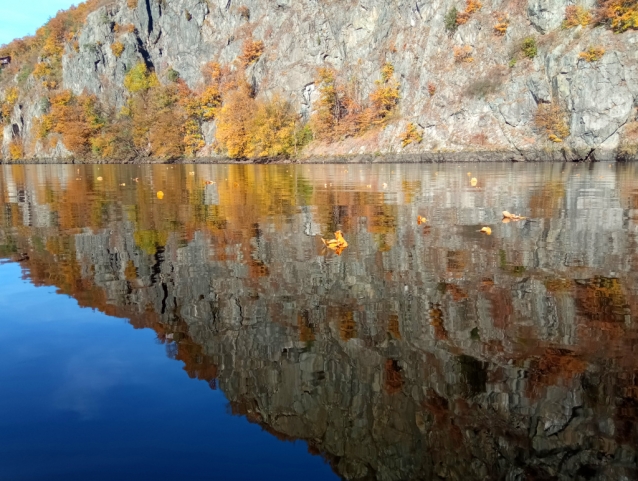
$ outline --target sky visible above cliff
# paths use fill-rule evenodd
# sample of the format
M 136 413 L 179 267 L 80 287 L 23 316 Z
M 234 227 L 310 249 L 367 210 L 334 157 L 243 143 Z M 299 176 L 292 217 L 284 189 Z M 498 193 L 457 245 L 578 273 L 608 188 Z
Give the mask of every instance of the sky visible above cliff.
M 34 34 L 37 29 L 43 25 L 60 10 L 67 9 L 71 6 L 80 2 L 68 0 L 0 0 L 0 45 L 8 43 L 16 38 Z

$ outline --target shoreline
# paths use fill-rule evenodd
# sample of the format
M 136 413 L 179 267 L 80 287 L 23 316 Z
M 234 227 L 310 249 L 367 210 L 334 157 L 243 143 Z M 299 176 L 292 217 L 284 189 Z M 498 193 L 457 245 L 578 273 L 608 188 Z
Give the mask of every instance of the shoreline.
M 132 165 L 157 164 L 161 165 L 180 164 L 251 164 L 257 165 L 274 164 L 388 164 L 392 163 L 407 164 L 502 162 L 518 162 L 533 163 L 556 162 L 566 163 L 579 162 L 613 162 L 638 161 L 638 158 L 625 158 L 618 156 L 613 159 L 594 159 L 590 158 L 571 160 L 562 156 L 555 156 L 556 152 L 549 153 L 545 156 L 534 155 L 531 159 L 517 152 L 505 151 L 472 151 L 470 152 L 434 152 L 412 153 L 359 154 L 296 158 L 278 158 L 236 159 L 228 157 L 198 157 L 192 158 L 162 159 L 143 157 L 125 160 L 113 159 L 82 159 L 70 157 L 64 158 L 34 158 L 14 160 L 0 160 L 0 165 L 47 165 L 51 164 L 96 165 L 113 164 Z

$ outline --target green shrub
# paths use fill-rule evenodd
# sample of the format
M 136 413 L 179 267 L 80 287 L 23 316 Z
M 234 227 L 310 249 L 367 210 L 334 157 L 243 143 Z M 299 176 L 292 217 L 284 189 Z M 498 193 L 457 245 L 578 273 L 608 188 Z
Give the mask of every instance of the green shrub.
M 528 37 L 523 40 L 521 47 L 523 54 L 527 57 L 531 59 L 535 58 L 538 52 L 536 40 L 532 37 Z
M 172 68 L 169 68 L 169 69 L 167 73 L 167 77 L 170 82 L 177 82 L 180 78 L 180 73 Z
M 445 17 L 445 27 L 448 32 L 455 32 L 458 27 L 457 19 L 458 15 L 458 11 L 456 7 L 452 7 L 448 12 Z

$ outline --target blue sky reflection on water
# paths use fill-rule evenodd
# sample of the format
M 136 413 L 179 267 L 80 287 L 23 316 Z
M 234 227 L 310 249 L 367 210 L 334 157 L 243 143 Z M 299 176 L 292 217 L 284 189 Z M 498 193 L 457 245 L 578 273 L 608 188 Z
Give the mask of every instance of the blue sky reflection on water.
M 164 346 L 158 344 L 152 330 L 135 330 L 123 320 L 78 307 L 75 300 L 55 293 L 55 288 L 36 288 L 23 279 L 18 264 L 0 264 L 0 383 L 3 387 L 0 404 L 0 480 L 135 479 L 302 479 L 306 480 L 337 479 L 322 458 L 308 454 L 305 442 L 282 442 L 242 417 L 228 415 L 226 399 L 221 391 L 212 391 L 205 382 L 190 380 L 179 362 L 167 358 Z

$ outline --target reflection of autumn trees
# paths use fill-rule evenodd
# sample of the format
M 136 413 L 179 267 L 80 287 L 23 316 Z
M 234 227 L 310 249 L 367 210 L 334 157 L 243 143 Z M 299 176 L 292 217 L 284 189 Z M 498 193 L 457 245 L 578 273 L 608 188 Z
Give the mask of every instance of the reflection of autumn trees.
M 620 281 L 616 278 L 606 278 L 598 276 L 592 279 L 580 280 L 576 281 L 575 295 L 579 312 L 586 320 L 605 324 L 617 322 L 625 322 L 625 316 L 629 316 L 628 306 L 624 296 Z
M 403 380 L 400 367 L 397 360 L 393 359 L 387 359 L 385 365 L 385 388 L 388 394 L 395 394 L 402 391 L 403 386 Z
M 131 320 L 133 326 L 153 329 L 171 357 L 181 361 L 190 376 L 230 390 L 236 388 L 225 380 L 236 375 L 242 390 L 233 400 L 233 411 L 269 428 L 264 404 L 272 387 L 261 371 L 278 379 L 277 365 L 307 359 L 306 371 L 286 387 L 315 397 L 337 384 L 335 372 L 361 364 L 362 388 L 375 384 L 377 391 L 365 394 L 373 409 L 410 413 L 417 425 L 402 428 L 430 432 L 441 457 L 446 449 L 478 457 L 484 449 L 463 437 L 470 431 L 496 450 L 495 431 L 527 450 L 529 430 L 514 428 L 493 413 L 504 399 L 523 399 L 525 403 L 541 403 L 550 392 L 583 389 L 590 402 L 615 423 L 619 439 L 629 442 L 636 437 L 637 360 L 632 354 L 638 335 L 634 320 L 638 307 L 635 274 L 620 267 L 612 278 L 601 267 L 565 265 L 566 247 L 556 244 L 549 250 L 529 250 L 520 231 L 537 227 L 539 239 L 552 227 L 547 223 L 508 225 L 500 235 L 479 238 L 475 228 L 447 225 L 459 213 L 449 209 L 432 216 L 426 237 L 409 206 L 387 203 L 383 194 L 352 186 L 340 187 L 310 181 L 290 166 L 267 167 L 235 166 L 204 167 L 154 165 L 145 167 L 72 166 L 37 180 L 33 170 L 13 166 L 0 171 L 0 176 L 10 176 L 19 203 L 9 200 L 4 177 L 0 179 L 0 254 L 20 261 L 36 285 L 53 285 L 85 306 Z M 319 256 L 321 245 L 307 232 L 331 232 L 341 227 L 353 247 L 340 258 Z M 239 340 L 249 338 L 250 353 L 227 352 L 227 366 L 221 353 L 229 332 Z M 549 201 L 543 193 L 534 208 L 550 217 L 567 199 Z M 616 235 L 626 240 L 626 266 L 636 262 L 634 234 L 621 230 Z M 534 264 L 538 253 L 556 258 L 541 268 Z M 419 185 L 405 185 L 403 195 L 418 197 Z M 291 434 L 278 426 L 271 431 L 285 438 Z M 218 325 L 237 321 L 223 333 Z M 139 298 L 151 299 L 145 310 Z M 117 283 L 116 297 L 108 285 Z M 329 361 L 314 359 L 325 354 Z
M 564 204 L 565 190 L 564 182 L 550 181 L 544 185 L 537 191 L 532 196 L 530 200 L 531 217 L 536 218 L 549 217 L 547 218 L 555 217 L 558 210 L 562 208 Z
M 530 396 L 535 396 L 540 394 L 538 388 L 557 384 L 560 382 L 568 382 L 573 378 L 583 373 L 587 366 L 587 362 L 577 356 L 572 352 L 566 349 L 548 348 L 541 356 L 532 358 L 529 370 L 529 382 L 527 389 Z

